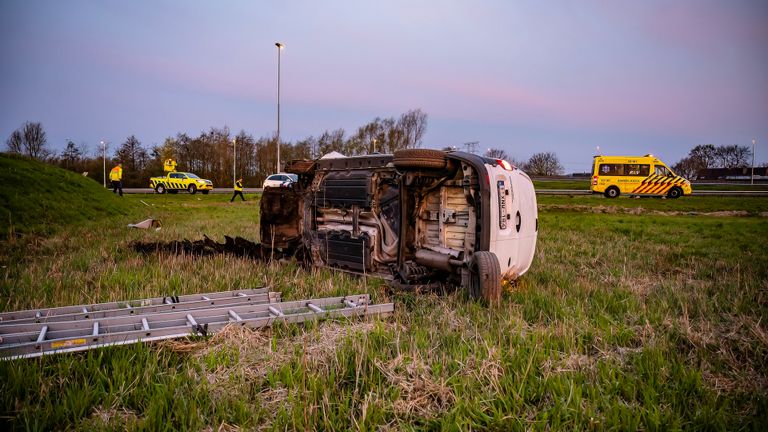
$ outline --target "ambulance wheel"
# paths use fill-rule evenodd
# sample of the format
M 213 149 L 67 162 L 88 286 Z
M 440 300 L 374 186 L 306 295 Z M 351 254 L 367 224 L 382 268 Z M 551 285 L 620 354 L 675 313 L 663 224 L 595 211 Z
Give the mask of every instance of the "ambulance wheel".
M 614 186 L 612 186 L 607 189 L 606 190 L 604 194 L 606 198 L 617 198 L 620 194 L 620 189 Z
M 190 184 L 192 185 L 189 185 L 188 190 L 189 194 L 195 195 L 194 194 L 196 193 L 197 189 L 197 188 L 194 184 Z
M 674 187 L 668 192 L 667 196 L 668 198 L 675 199 L 679 198 L 682 194 L 682 190 L 678 187 Z
M 164 194 L 166 192 L 166 188 L 162 184 L 158 184 L 155 188 L 156 193 L 160 194 Z
M 497 304 L 501 298 L 501 272 L 499 263 L 495 254 L 489 251 L 475 252 L 473 260 L 470 266 L 470 281 L 469 292 L 472 297 L 485 299 L 489 304 Z
M 207 190 L 202 191 L 200 192 L 205 195 L 209 194 L 209 191 Z
M 425 149 L 405 149 L 394 151 L 393 165 L 398 168 L 416 168 L 439 169 L 444 169 L 447 163 L 447 158 L 445 152 L 439 150 Z

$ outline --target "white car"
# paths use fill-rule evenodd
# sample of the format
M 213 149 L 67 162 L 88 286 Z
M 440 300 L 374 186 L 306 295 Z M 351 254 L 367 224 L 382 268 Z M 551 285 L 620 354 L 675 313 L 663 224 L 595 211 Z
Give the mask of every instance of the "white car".
M 295 174 L 281 173 L 273 174 L 267 177 L 263 183 L 263 187 L 264 189 L 272 187 L 287 187 L 298 180 L 298 176 Z
M 532 182 L 526 174 L 506 161 L 465 153 L 423 149 L 406 149 L 391 155 L 374 155 L 310 161 L 292 161 L 285 170 L 298 174 L 301 181 L 293 188 L 272 188 L 264 192 L 261 202 L 261 239 L 271 239 L 265 246 L 280 254 L 300 257 L 319 267 L 329 267 L 360 274 L 377 275 L 399 286 L 463 287 L 473 296 L 496 302 L 500 299 L 502 279 L 516 279 L 528 270 L 533 260 L 538 231 L 536 196 Z

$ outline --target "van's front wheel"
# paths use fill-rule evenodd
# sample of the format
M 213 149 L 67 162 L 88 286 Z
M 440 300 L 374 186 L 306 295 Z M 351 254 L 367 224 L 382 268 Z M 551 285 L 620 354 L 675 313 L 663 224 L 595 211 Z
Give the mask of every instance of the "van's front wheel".
M 617 198 L 620 194 L 620 190 L 615 186 L 610 186 L 604 193 L 605 197 L 610 198 Z
M 473 260 L 470 267 L 470 281 L 469 292 L 472 297 L 477 298 L 483 298 L 491 304 L 498 304 L 501 298 L 501 272 L 498 260 L 494 253 L 487 251 L 475 252 Z
M 682 190 L 678 187 L 672 187 L 674 188 L 670 189 L 667 195 L 668 198 L 675 199 L 679 198 L 682 194 Z

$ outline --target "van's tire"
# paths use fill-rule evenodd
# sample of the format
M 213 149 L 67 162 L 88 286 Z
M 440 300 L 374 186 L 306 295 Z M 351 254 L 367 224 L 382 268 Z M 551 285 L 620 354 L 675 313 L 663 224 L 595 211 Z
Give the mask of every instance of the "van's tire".
M 614 186 L 610 186 L 604 193 L 605 197 L 610 198 L 616 198 L 620 195 L 620 191 L 618 187 Z
M 209 194 L 210 191 L 208 190 L 204 190 L 200 192 L 205 195 Z
M 155 192 L 159 194 L 164 194 L 166 191 L 166 189 L 164 185 L 162 184 L 158 184 L 155 188 Z
M 490 304 L 496 304 L 500 302 L 501 296 L 501 272 L 499 262 L 495 254 L 488 251 L 479 251 L 474 254 L 473 260 L 470 266 L 470 281 L 469 292 L 472 297 L 477 298 L 482 298 Z
M 190 184 L 188 188 L 188 190 L 189 194 L 193 195 L 196 193 L 197 189 L 197 188 L 194 184 Z
M 672 187 L 668 192 L 667 197 L 672 199 L 676 199 L 682 196 L 683 192 L 681 188 L 677 187 Z
M 393 164 L 398 168 L 415 168 L 442 169 L 446 167 L 447 159 L 445 152 L 437 150 L 427 149 L 405 149 L 394 152 Z

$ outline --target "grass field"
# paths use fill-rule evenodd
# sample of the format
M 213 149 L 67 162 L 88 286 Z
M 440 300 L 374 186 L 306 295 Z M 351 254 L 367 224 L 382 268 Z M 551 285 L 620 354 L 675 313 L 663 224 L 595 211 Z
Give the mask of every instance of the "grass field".
M 29 236 L 2 242 L 0 304 L 2 310 L 96 302 L 269 285 L 289 299 L 366 292 L 377 302 L 395 301 L 396 314 L 383 320 L 333 321 L 255 331 L 232 329 L 212 338 L 120 347 L 35 359 L 0 362 L 0 420 L 11 428 L 36 430 L 71 429 L 229 430 L 233 429 L 306 430 L 458 430 L 479 429 L 502 430 L 766 430 L 768 425 L 768 219 L 758 214 L 768 209 L 768 199 L 691 197 L 677 200 L 607 200 L 596 197 L 541 197 L 539 245 L 532 269 L 506 293 L 501 306 L 490 309 L 466 299 L 461 293 L 442 295 L 389 293 L 381 281 L 322 271 L 305 272 L 295 265 L 272 265 L 226 256 L 199 258 L 163 255 L 142 256 L 126 248 L 129 242 L 236 235 L 258 239 L 258 196 L 229 205 L 228 196 L 126 195 L 125 213 L 55 230 L 51 236 Z M 151 216 L 163 220 L 159 232 L 126 229 L 126 224 Z M 739 217 L 723 213 L 743 211 L 747 214 Z
M 534 184 L 537 189 L 570 190 L 590 190 L 590 179 L 535 179 Z M 746 183 L 732 183 L 728 184 L 718 183 L 694 183 L 692 187 L 694 191 L 699 190 L 736 191 L 747 191 L 751 190 L 760 191 L 768 190 L 768 184 L 764 183 L 760 183 L 753 185 Z

